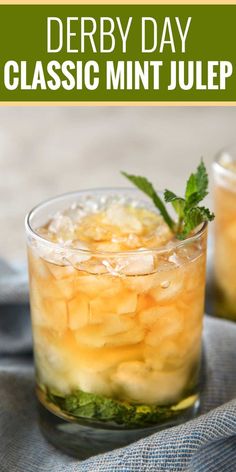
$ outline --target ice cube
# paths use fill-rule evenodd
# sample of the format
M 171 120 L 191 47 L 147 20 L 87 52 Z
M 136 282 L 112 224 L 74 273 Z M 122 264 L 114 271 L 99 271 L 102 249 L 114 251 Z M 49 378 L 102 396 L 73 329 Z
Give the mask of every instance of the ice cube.
M 120 242 L 114 241 L 114 238 L 112 238 L 111 241 L 105 241 L 97 242 L 96 245 L 96 249 L 97 251 L 106 252 L 117 252 L 121 251 L 121 246 Z
M 76 273 L 74 268 L 71 266 L 60 266 L 50 263 L 48 263 L 46 262 L 47 267 L 50 272 L 56 280 L 59 280 L 67 278 Z
M 43 299 L 38 290 L 38 285 L 35 281 L 34 279 L 31 279 L 30 295 L 31 311 L 32 324 L 35 325 L 43 326 L 47 326 L 48 321 L 47 318 L 44 313 L 43 306 Z
M 153 274 L 148 274 L 143 276 L 141 275 L 128 276 L 123 278 L 123 282 L 127 287 L 128 288 L 135 291 L 139 294 L 145 293 L 152 289 L 152 288 L 156 286 L 157 282 L 157 274 L 155 273 Z
M 126 326 L 124 326 L 125 323 L 120 324 L 120 320 L 112 318 L 109 323 L 91 325 L 80 329 L 75 332 L 76 339 L 79 344 L 86 345 L 91 347 L 114 346 L 123 346 L 132 344 L 136 344 L 142 341 L 144 337 L 144 329 L 136 325 L 130 320 L 126 322 Z M 129 324 L 133 327 L 128 330 L 124 331 L 124 329 L 127 329 Z
M 73 330 L 76 330 L 84 326 L 89 323 L 89 303 L 88 298 L 84 295 L 80 294 L 68 302 L 68 310 L 69 324 L 69 328 Z
M 53 248 L 45 243 L 39 242 L 38 242 L 36 246 L 35 247 L 35 253 L 37 253 L 38 257 L 42 258 L 45 261 L 53 264 L 57 266 L 64 266 L 69 265 L 69 263 L 66 258 L 66 248 L 63 246 L 59 246 L 52 249 Z
M 70 386 L 69 380 L 66 374 L 65 373 L 57 372 L 54 368 L 49 365 L 48 365 L 46 361 L 42 361 L 40 357 L 40 361 L 42 368 L 43 369 L 37 369 L 39 381 L 41 383 L 48 386 L 51 390 L 58 392 L 65 395 L 70 393 L 71 389 L 71 384 Z
M 117 263 L 116 270 L 123 274 L 128 275 L 135 275 L 133 276 L 149 274 L 153 272 L 155 267 L 154 262 L 154 255 L 149 253 L 145 254 L 140 251 L 140 254 L 131 255 L 120 258 L 117 258 Z
M 57 391 L 63 393 L 69 393 L 70 387 L 67 376 L 68 368 L 68 363 L 64 355 L 63 351 L 54 344 L 52 344 L 52 340 L 45 336 L 36 328 L 34 330 L 34 343 L 35 359 L 37 370 L 38 376 L 41 382 L 52 388 Z
M 181 346 L 179 342 L 175 340 L 167 339 L 160 344 L 158 350 L 160 358 L 162 358 L 165 362 L 168 360 L 173 359 L 178 362 L 178 358 L 182 358 Z
M 135 326 L 135 322 L 132 315 L 128 315 L 124 314 L 120 317 L 117 313 L 106 310 L 106 303 L 104 306 L 104 300 L 98 298 L 90 302 L 90 323 L 93 324 L 99 325 L 98 329 L 98 333 L 105 336 L 114 334 L 121 333 L 130 329 Z
M 66 363 L 63 354 L 57 346 L 50 343 L 44 342 L 41 344 L 37 342 L 36 343 L 36 349 L 39 350 L 46 359 L 49 365 L 54 369 L 58 371 L 62 371 L 62 372 L 66 370 Z
M 102 295 L 105 297 L 109 297 L 110 298 L 122 295 L 124 288 L 123 290 L 123 285 L 121 279 L 116 277 L 111 278 L 111 282 L 110 287 L 104 290 Z
M 143 350 L 144 358 L 146 364 L 149 369 L 155 370 L 159 371 L 164 369 L 165 367 L 165 361 L 159 354 L 159 347 L 153 347 L 146 345 L 145 345 Z
M 59 281 L 58 279 L 58 281 L 52 277 L 49 271 L 48 271 L 47 275 L 43 276 L 45 277 L 38 276 L 38 274 L 32 273 L 30 280 L 30 282 L 31 292 L 32 296 L 36 296 L 37 294 L 42 298 L 48 298 L 48 297 L 56 299 L 63 299 L 65 295 L 64 295 L 63 291 L 59 285 L 58 282 L 63 282 L 63 280 Z
M 137 295 L 133 292 L 126 291 L 128 292 L 123 291 L 115 301 L 116 313 L 120 314 L 131 313 L 136 311 L 137 305 Z
M 81 219 L 87 214 L 83 205 L 77 204 L 79 203 L 74 202 L 64 213 L 65 215 L 69 217 L 72 222 L 76 226 Z
M 155 306 L 153 306 L 140 311 L 139 316 L 139 320 L 142 325 L 149 327 L 153 327 L 154 325 L 157 321 L 159 316 L 161 316 L 164 314 L 166 314 L 166 312 L 163 313 L 163 307 Z M 167 314 L 169 311 L 168 309 Z
M 49 272 L 48 267 L 45 261 L 40 257 L 35 252 L 29 252 L 29 265 L 30 271 L 32 274 L 37 280 L 46 279 L 50 274 L 50 270 Z
M 136 392 L 137 389 L 136 386 L 140 385 L 140 380 L 145 381 L 150 371 L 144 362 L 138 361 L 133 361 L 129 362 L 122 362 L 118 367 L 116 372 L 112 376 L 112 381 L 122 390 L 124 394 L 130 398 L 135 401 L 140 401 L 140 392 Z
M 155 346 L 159 345 L 162 340 L 166 338 L 172 337 L 182 332 L 184 328 L 184 318 L 183 314 L 179 312 L 175 306 L 169 306 L 169 307 L 160 307 L 163 311 L 162 315 L 158 317 L 157 321 L 151 327 L 150 323 L 150 329 L 149 333 L 145 337 L 145 343 L 151 346 Z M 164 312 L 164 308 L 166 308 L 166 315 Z
M 154 369 L 159 370 L 169 370 L 178 369 L 181 367 L 186 367 L 190 366 L 190 369 L 193 364 L 197 365 L 198 360 L 200 357 L 200 344 L 201 336 L 195 337 L 195 336 L 189 341 L 184 335 L 184 334 L 175 339 L 166 339 L 161 342 L 156 348 L 148 346 L 144 347 L 144 354 L 147 365 Z M 160 369 L 159 367 L 162 363 L 162 368 Z
M 99 320 L 103 313 L 116 314 L 116 317 L 119 318 L 119 315 L 123 315 L 128 314 L 135 313 L 137 305 L 137 295 L 131 292 L 123 293 L 116 296 L 110 297 L 104 296 L 97 297 L 90 302 L 91 312 L 91 320 L 95 319 Z
M 172 371 L 161 372 L 155 372 L 153 376 L 153 381 L 151 387 L 150 394 L 150 398 L 156 403 L 164 405 L 177 402 L 183 393 L 184 389 L 186 388 L 186 384 L 188 380 L 189 374 L 189 369 L 184 366 L 182 368 L 176 369 Z
M 109 380 L 109 376 L 102 372 L 92 372 L 85 370 L 79 370 L 74 376 L 72 381 L 75 388 L 80 388 L 82 391 L 95 394 L 108 396 L 112 396 L 112 384 Z
M 55 234 L 57 238 L 63 238 L 61 239 L 66 240 L 70 239 L 73 240 L 74 236 L 75 228 L 73 222 L 69 216 L 59 213 L 57 213 L 53 218 L 50 223 L 48 228 L 49 232 Z
M 74 297 L 76 293 L 75 280 L 74 276 L 72 274 L 72 277 L 59 280 L 57 280 L 56 285 L 60 291 L 62 296 L 69 300 L 73 297 Z
M 149 296 L 149 294 L 142 294 L 138 295 L 137 311 L 139 314 L 139 312 L 147 309 L 152 307 L 153 305 L 153 301 L 152 297 Z
M 114 204 L 109 205 L 104 218 L 104 222 L 111 225 L 118 226 L 122 233 L 129 233 L 131 232 L 138 233 L 142 231 L 142 224 L 140 221 L 129 209 L 122 205 L 116 203 L 112 203 Z
M 100 220 L 97 218 L 91 215 L 88 216 L 81 224 L 79 228 L 80 232 L 87 240 L 91 240 L 91 242 L 102 242 L 109 238 L 110 236 L 110 232 L 108 228 L 104 225 L 102 225 Z
M 154 347 L 147 344 L 144 350 L 144 354 L 147 365 L 151 368 L 155 370 L 160 370 L 174 368 L 178 368 L 185 364 L 185 359 L 180 346 L 176 340 L 168 339 L 164 339 L 159 345 Z
M 105 346 L 106 339 L 104 335 L 100 325 L 98 324 L 93 324 L 95 325 L 91 325 L 83 327 L 75 331 L 75 336 L 76 340 L 79 344 L 87 346 L 93 348 L 99 348 Z
M 188 370 L 184 368 L 168 372 L 154 371 L 147 366 L 144 362 L 128 362 L 120 364 L 116 373 L 112 376 L 112 380 L 123 393 L 125 398 L 142 403 L 149 404 L 157 403 L 163 405 L 177 401 L 186 385 L 188 374 Z
M 136 324 L 133 328 L 127 331 L 109 336 L 108 335 L 105 339 L 105 345 L 108 346 L 123 346 L 128 345 L 137 344 L 143 341 L 145 333 L 145 330 L 140 326 Z
M 48 321 L 48 325 L 54 330 L 61 333 L 65 331 L 67 328 L 67 306 L 65 301 L 64 300 L 60 300 L 52 299 L 49 298 L 44 300 L 43 307 L 45 315 Z
M 71 246 L 77 250 L 70 250 L 70 247 L 66 252 L 65 256 L 67 260 L 68 261 L 69 261 L 72 266 L 79 269 L 81 263 L 85 262 L 90 260 L 92 256 L 91 252 L 89 250 L 89 246 L 82 242 L 82 241 L 77 240 L 73 242 Z
M 113 284 L 113 279 L 111 276 L 105 275 L 106 276 L 100 275 L 85 275 L 79 274 L 76 281 L 76 287 L 78 291 L 86 294 L 90 297 L 92 298 L 96 297 L 102 293 L 102 292 L 111 288 L 112 290 Z
M 127 238 L 124 240 L 126 241 L 124 241 L 127 246 L 131 248 L 135 248 L 140 247 L 140 241 L 139 237 L 135 234 L 131 233 L 132 234 L 129 234 Z
M 106 322 L 107 318 L 107 317 L 112 316 L 112 312 L 111 311 L 107 305 L 107 299 L 103 299 L 103 298 L 98 296 L 90 301 L 90 308 L 91 312 L 90 317 L 90 323 L 95 324 Z
M 86 272 L 89 274 L 96 275 L 106 275 L 110 272 L 105 266 L 102 261 L 94 257 L 91 257 L 89 260 L 81 262 L 75 266 L 80 270 Z M 114 275 L 112 272 L 111 275 Z
M 121 317 L 116 314 L 114 315 L 109 315 L 107 316 L 107 320 L 103 325 L 102 327 L 104 334 L 110 336 L 110 335 L 123 334 L 136 327 L 136 323 L 132 317 L 133 316 L 129 316 L 125 315 Z
M 93 196 L 89 195 L 88 195 L 84 201 L 83 203 L 86 214 L 90 213 L 94 213 L 98 211 L 100 204 L 100 203 L 97 197 L 96 200 Z
M 121 363 L 118 368 L 116 373 L 112 375 L 112 380 L 115 385 L 123 394 L 124 398 L 143 403 L 152 403 L 155 401 L 156 397 L 153 398 L 152 385 L 152 375 L 150 371 L 144 362 L 133 361 L 135 362 L 129 362 Z
M 67 307 L 65 302 L 63 299 L 49 298 L 45 298 L 39 293 L 38 286 L 32 285 L 31 290 L 31 301 L 32 323 L 34 324 L 47 327 L 57 332 L 61 333 L 67 329 Z
M 142 358 L 142 346 L 139 344 L 126 346 L 116 347 L 107 346 L 99 347 L 93 347 L 80 343 L 77 337 L 76 344 L 76 351 L 78 354 L 78 362 L 77 362 L 81 369 L 91 372 L 98 372 L 106 370 L 115 367 L 121 362 L 135 360 Z

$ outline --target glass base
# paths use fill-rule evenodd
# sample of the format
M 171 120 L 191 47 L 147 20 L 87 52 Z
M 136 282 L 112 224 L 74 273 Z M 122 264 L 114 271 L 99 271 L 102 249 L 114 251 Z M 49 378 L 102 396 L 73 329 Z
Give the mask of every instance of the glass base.
M 45 438 L 56 447 L 66 453 L 82 460 L 86 459 L 94 455 L 110 451 L 114 449 L 126 446 L 142 438 L 164 429 L 170 427 L 180 424 L 196 416 L 199 410 L 200 402 L 198 398 L 190 408 L 181 411 L 178 415 L 163 423 L 149 427 L 132 429 L 116 428 L 112 426 L 104 425 L 90 425 L 85 422 L 80 422 L 68 421 L 54 414 L 39 403 L 39 420 L 40 428 Z

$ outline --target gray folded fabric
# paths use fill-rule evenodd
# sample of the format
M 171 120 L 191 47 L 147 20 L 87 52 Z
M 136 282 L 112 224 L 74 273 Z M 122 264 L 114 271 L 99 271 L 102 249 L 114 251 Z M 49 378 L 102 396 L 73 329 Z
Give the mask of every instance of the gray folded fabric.
M 12 303 L 28 302 L 28 278 L 27 273 L 26 266 L 18 265 L 12 265 L 6 262 L 0 258 L 0 304 Z
M 4 315 L 6 306 L 0 308 L 0 472 L 126 472 L 160 471 L 173 472 L 236 472 L 236 399 L 236 370 L 236 324 L 207 317 L 205 319 L 204 339 L 206 355 L 206 381 L 202 395 L 200 416 L 179 426 L 167 429 L 139 441 L 127 447 L 97 456 L 81 462 L 63 454 L 52 446 L 41 436 L 37 423 L 36 402 L 34 392 L 33 365 L 28 352 L 31 344 L 28 312 L 23 308 L 16 310 L 14 316 Z M 1 319 L 5 319 L 3 329 Z M 17 322 L 21 329 L 16 330 Z M 6 326 L 8 342 L 6 344 Z

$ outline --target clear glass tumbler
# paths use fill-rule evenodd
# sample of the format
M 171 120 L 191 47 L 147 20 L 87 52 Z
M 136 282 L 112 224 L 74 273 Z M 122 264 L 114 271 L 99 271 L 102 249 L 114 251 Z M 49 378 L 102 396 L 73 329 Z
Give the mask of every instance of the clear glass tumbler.
M 30 296 L 36 377 L 36 387 L 39 404 L 41 430 L 47 439 L 66 452 L 81 458 L 123 446 L 165 427 L 180 423 L 196 414 L 199 404 L 199 373 L 201 353 L 201 339 L 204 302 L 207 228 L 206 223 L 190 238 L 157 248 L 123 252 L 91 251 L 49 241 L 38 228 L 45 224 L 55 213 L 78 205 L 81 209 L 89 202 L 103 202 L 107 198 L 119 198 L 148 208 L 151 204 L 141 192 L 124 189 L 101 189 L 67 194 L 50 200 L 34 208 L 26 218 L 26 227 L 29 263 Z
M 215 248 L 214 261 L 215 283 L 215 311 L 216 315 L 234 320 L 236 321 L 236 146 L 219 153 L 213 164 L 214 188 L 215 224 Z

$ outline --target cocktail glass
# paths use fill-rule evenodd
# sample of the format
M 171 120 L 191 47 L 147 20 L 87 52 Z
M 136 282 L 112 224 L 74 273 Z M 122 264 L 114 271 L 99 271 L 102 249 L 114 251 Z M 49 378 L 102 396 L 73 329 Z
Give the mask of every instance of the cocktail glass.
M 203 225 L 190 237 L 183 241 L 173 241 L 160 247 L 125 251 L 89 251 L 80 247 L 71 247 L 69 235 L 62 243 L 47 239 L 47 229 L 40 230 L 56 213 L 60 225 L 61 216 L 66 208 L 65 232 L 70 232 L 75 210 L 81 212 L 96 211 L 114 201 L 157 211 L 140 191 L 126 189 L 103 189 L 66 194 L 43 203 L 32 210 L 26 220 L 29 263 L 30 295 L 36 376 L 36 387 L 39 404 L 41 430 L 49 440 L 66 452 L 81 458 L 123 446 L 163 428 L 182 422 L 196 414 L 199 406 L 199 376 L 204 298 L 207 225 Z
M 214 261 L 215 283 L 215 311 L 218 316 L 236 320 L 236 149 L 233 148 L 220 152 L 213 164 L 214 188 L 215 222 L 215 248 Z

